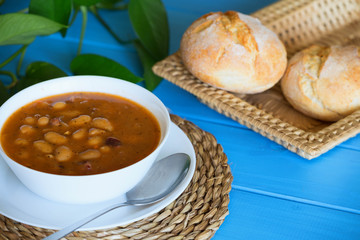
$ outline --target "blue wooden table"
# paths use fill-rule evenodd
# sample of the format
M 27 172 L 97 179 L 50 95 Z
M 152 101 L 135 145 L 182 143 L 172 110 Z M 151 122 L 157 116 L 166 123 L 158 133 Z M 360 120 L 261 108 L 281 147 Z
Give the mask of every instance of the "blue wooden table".
M 174 114 L 194 123 L 202 129 L 213 134 L 224 149 L 234 178 L 230 195 L 229 214 L 213 239 L 217 240 L 228 239 L 347 239 L 360 239 L 360 136 L 350 139 L 314 160 L 306 160 L 275 143 L 209 108 L 192 95 L 164 79 L 154 92 Z M 164 0 L 170 27 L 170 53 L 174 53 L 178 48 L 181 37 L 186 28 L 196 19 L 207 12 L 234 10 L 249 14 L 274 2 L 273 0 L 227 0 L 221 1 L 195 0 L 176 1 Z M 50 62 L 70 73 L 69 62 L 76 56 L 78 34 L 81 27 L 81 21 L 79 16 L 64 39 L 57 33 L 46 37 L 38 37 L 26 53 L 21 71 L 25 70 L 26 65 L 37 60 Z M 119 45 L 89 13 L 89 21 L 82 53 L 98 53 L 119 62 L 140 76 L 142 69 L 135 50 L 131 45 Z M 122 27 L 114 28 L 116 33 L 125 38 L 132 35 L 128 22 L 128 16 L 124 13 L 103 11 L 102 15 L 108 22 L 125 21 Z M 26 7 L 29 1 L 9 0 L 0 9 L 1 13 L 16 11 Z M 20 47 L 18 46 L 0 47 L 0 63 L 10 55 Z M 14 71 L 16 64 L 9 64 L 6 69 Z

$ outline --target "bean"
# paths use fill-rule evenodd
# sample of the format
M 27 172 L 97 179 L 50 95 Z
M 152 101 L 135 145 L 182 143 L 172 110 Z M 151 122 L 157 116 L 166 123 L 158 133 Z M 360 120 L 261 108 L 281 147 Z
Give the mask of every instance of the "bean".
M 29 142 L 25 139 L 21 138 L 17 138 L 15 141 L 15 143 L 16 145 L 25 146 L 29 144 Z
M 32 125 L 35 123 L 35 119 L 34 118 L 29 116 L 30 117 L 26 117 L 24 120 L 25 124 Z
M 102 153 L 106 153 L 110 152 L 111 148 L 108 146 L 103 146 L 99 148 Z
M 85 151 L 80 153 L 79 155 L 80 159 L 87 160 L 92 159 L 99 158 L 101 155 L 100 151 L 99 151 L 95 149 L 89 149 Z
M 38 140 L 33 143 L 34 147 L 35 147 L 39 150 L 44 153 L 52 153 L 53 149 L 52 145 L 47 142 L 43 140 Z
M 58 133 L 54 132 L 48 132 L 44 134 L 44 136 L 45 140 L 53 144 L 59 145 L 64 144 L 66 143 L 68 139 L 64 136 Z
M 58 114 L 62 114 L 60 115 L 64 116 L 68 117 L 73 118 L 80 115 L 82 113 L 78 110 L 69 110 L 67 111 L 63 111 Z
M 57 110 L 61 110 L 65 108 L 66 107 L 66 103 L 61 101 L 62 102 L 57 102 L 52 105 L 53 109 Z
M 70 160 L 72 158 L 73 154 L 72 150 L 69 148 L 65 146 L 61 146 L 57 148 L 56 147 L 55 154 L 55 158 L 56 160 L 61 162 Z
M 44 116 L 39 118 L 37 123 L 39 127 L 40 126 L 42 127 L 45 126 L 49 123 L 50 119 L 48 117 Z
M 87 131 L 85 128 L 81 128 L 79 129 L 72 134 L 73 139 L 78 140 L 82 139 L 86 137 Z
M 57 127 L 61 125 L 61 122 L 59 118 L 54 118 L 50 120 L 50 124 L 53 126 Z
M 42 109 L 46 108 L 49 108 L 50 104 L 51 103 L 47 102 L 43 101 L 45 102 L 39 102 L 37 105 L 38 108 L 44 108 Z
M 53 130 L 54 129 L 49 128 L 45 128 L 41 130 L 43 133 L 49 132 Z
M 81 115 L 77 117 L 70 120 L 69 125 L 72 126 L 84 126 L 86 124 L 91 122 L 91 117 L 87 115 Z
M 116 147 L 122 145 L 122 142 L 118 139 L 114 137 L 108 137 L 105 142 L 105 144 L 109 146 Z
M 35 130 L 32 126 L 28 125 L 22 125 L 20 128 L 20 132 L 23 134 L 29 135 L 35 132 Z
M 93 136 L 95 137 L 91 137 L 88 139 L 88 143 L 89 145 L 94 147 L 97 146 L 101 145 L 103 142 L 104 141 L 102 137 L 98 136 Z
M 104 130 L 96 128 L 90 128 L 89 131 L 89 135 L 91 136 L 102 135 L 106 133 Z
M 100 117 L 96 118 L 94 118 L 92 122 L 92 124 L 94 127 L 109 131 L 112 131 L 113 130 L 113 126 L 112 125 L 109 121 L 108 119 Z

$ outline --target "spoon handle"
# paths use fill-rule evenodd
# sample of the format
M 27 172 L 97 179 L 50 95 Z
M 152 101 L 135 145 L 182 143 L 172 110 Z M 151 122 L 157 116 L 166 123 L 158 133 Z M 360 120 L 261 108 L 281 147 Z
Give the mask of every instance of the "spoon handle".
M 123 203 L 118 203 L 103 209 L 88 216 L 54 233 L 43 239 L 44 240 L 57 240 L 62 238 L 86 224 L 91 221 L 103 215 L 108 212 L 120 207 L 129 205 L 128 201 Z

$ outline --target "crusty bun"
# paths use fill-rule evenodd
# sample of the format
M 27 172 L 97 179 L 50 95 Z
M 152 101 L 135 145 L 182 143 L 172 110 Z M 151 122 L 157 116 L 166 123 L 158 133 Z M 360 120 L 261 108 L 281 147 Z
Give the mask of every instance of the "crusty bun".
M 181 40 L 180 49 L 181 54 L 184 64 L 191 73 L 199 79 L 216 87 L 230 91 L 240 93 L 256 93 L 264 91 L 270 88 L 278 82 L 284 73 L 287 64 L 286 51 L 284 46 L 275 33 L 264 26 L 258 19 L 233 11 L 210 13 L 203 16 L 195 21 L 185 32 Z
M 291 105 L 296 109 L 311 117 L 326 121 L 335 121 L 340 119 L 360 108 L 360 59 L 359 55 L 360 51 L 359 47 L 353 46 L 345 46 L 347 47 L 335 46 L 328 47 L 322 46 L 314 45 L 297 53 L 290 59 L 288 67 L 281 83 L 282 90 L 284 95 Z

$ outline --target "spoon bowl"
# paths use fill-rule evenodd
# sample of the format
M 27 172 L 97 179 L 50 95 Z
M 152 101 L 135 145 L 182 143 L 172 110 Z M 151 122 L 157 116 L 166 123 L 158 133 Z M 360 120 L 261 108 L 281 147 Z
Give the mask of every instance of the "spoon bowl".
M 154 164 L 142 180 L 132 189 L 126 193 L 126 202 L 117 203 L 92 214 L 87 217 L 80 220 L 47 237 L 43 240 L 52 240 L 59 239 L 65 236 L 93 220 L 119 207 L 132 205 L 134 206 L 147 205 L 155 203 L 163 199 L 173 191 L 176 189 L 176 188 L 186 176 L 190 166 L 190 157 L 184 153 L 176 153 L 155 162 Z

